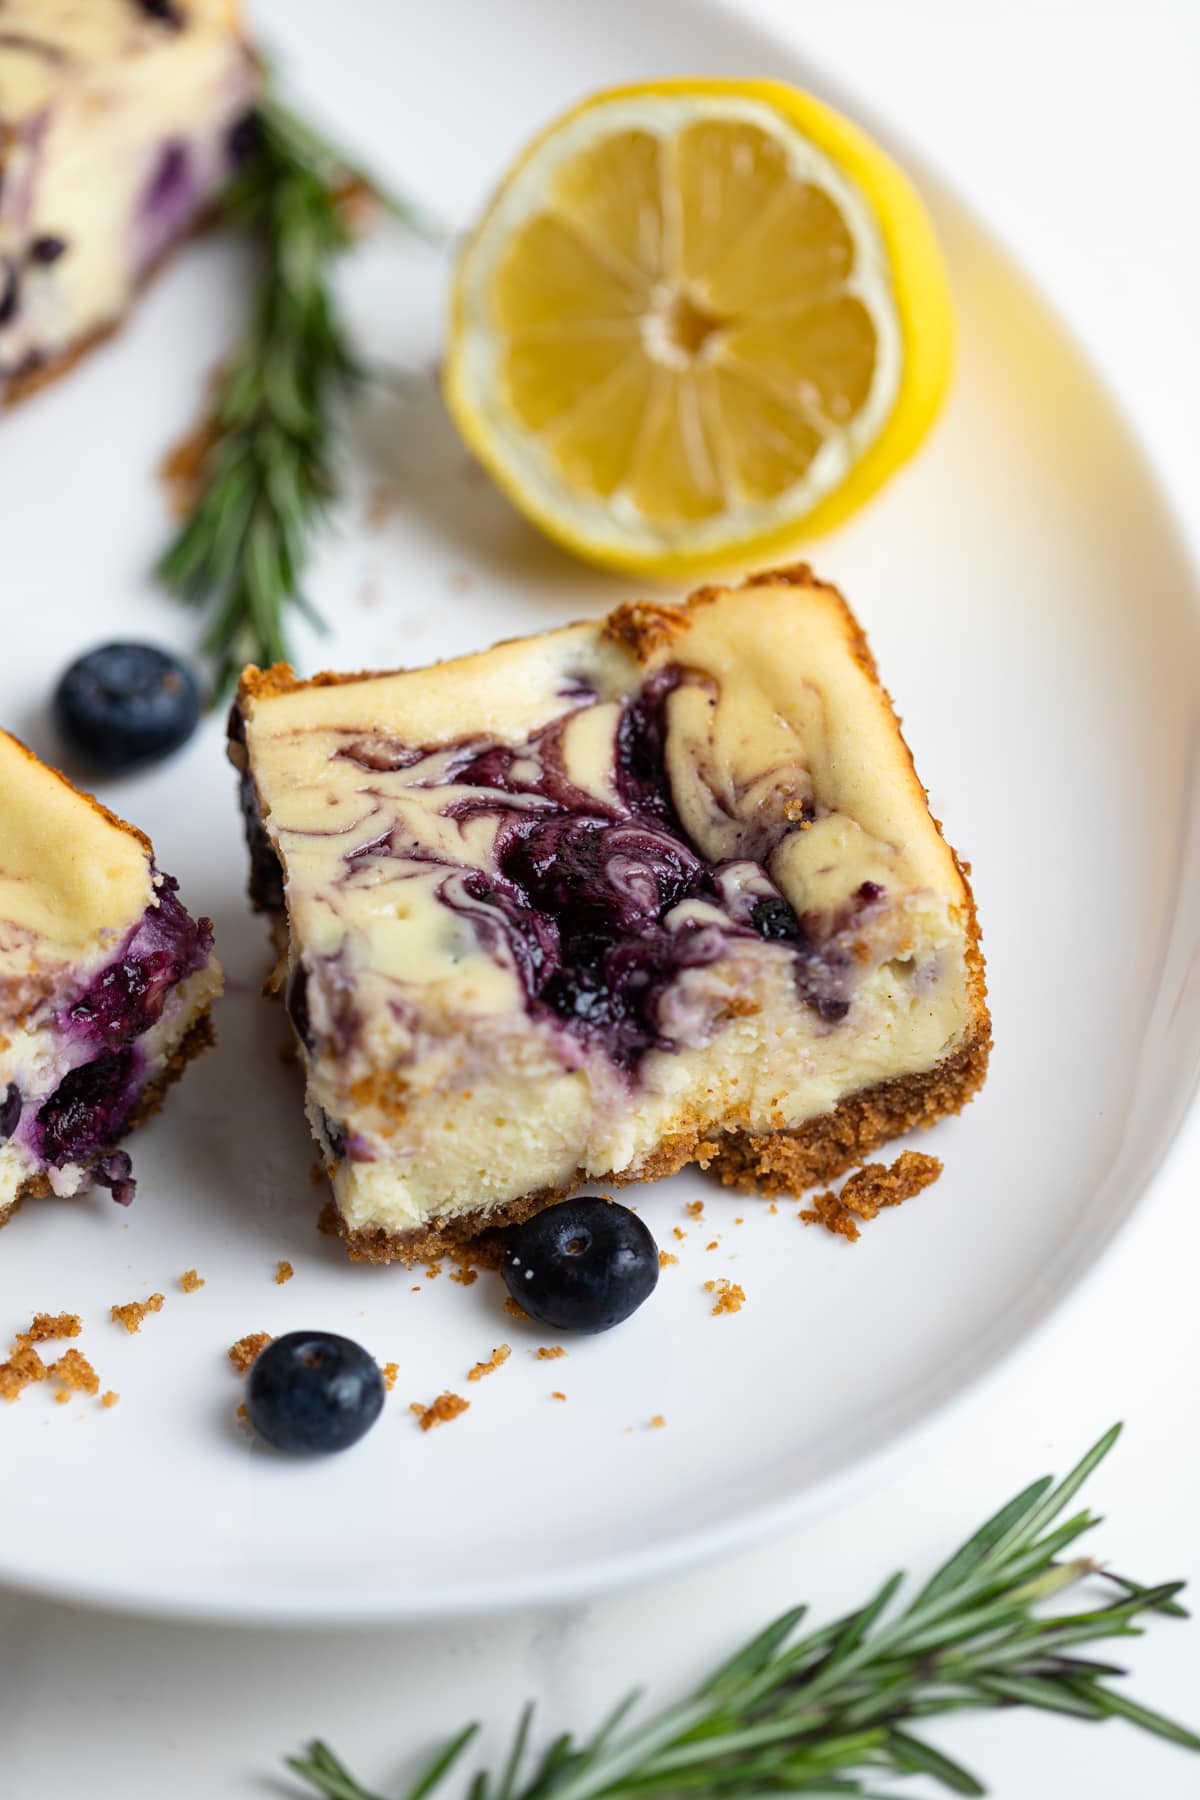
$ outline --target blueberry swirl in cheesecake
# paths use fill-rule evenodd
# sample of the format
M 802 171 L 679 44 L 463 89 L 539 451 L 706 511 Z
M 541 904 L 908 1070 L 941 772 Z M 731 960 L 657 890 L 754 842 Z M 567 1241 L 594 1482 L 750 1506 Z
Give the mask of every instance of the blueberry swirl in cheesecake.
M 629 1180 L 776 1137 L 792 1143 L 851 1097 L 906 1076 L 925 1076 L 987 1031 L 970 893 L 936 827 L 856 627 L 833 592 L 801 577 L 698 598 L 685 609 L 639 608 L 414 673 L 296 683 L 287 670 L 247 673 L 233 718 L 232 753 L 241 770 L 256 903 L 275 917 L 280 970 L 307 1062 L 310 1119 L 331 1167 L 343 1229 L 382 1254 L 461 1235 L 586 1179 Z

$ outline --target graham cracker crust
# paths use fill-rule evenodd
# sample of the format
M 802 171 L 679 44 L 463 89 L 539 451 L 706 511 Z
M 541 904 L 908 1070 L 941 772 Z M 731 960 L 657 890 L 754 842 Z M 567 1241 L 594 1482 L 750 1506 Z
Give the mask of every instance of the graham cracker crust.
M 170 1054 L 163 1068 L 141 1093 L 120 1136 L 122 1140 L 162 1109 L 168 1089 L 177 1081 L 190 1061 L 216 1042 L 210 1007 L 206 1008 L 193 1022 Z M 0 1228 L 7 1224 L 24 1200 L 48 1197 L 52 1192 L 48 1178 L 43 1170 L 24 1181 L 11 1202 L 0 1207 Z
M 794 1195 L 841 1175 L 883 1144 L 916 1128 L 926 1129 L 967 1105 L 984 1082 L 992 1042 L 986 1013 L 970 1036 L 931 1070 L 889 1079 L 845 1097 L 834 1110 L 793 1129 L 757 1135 L 733 1128 L 714 1138 L 709 1127 L 681 1131 L 632 1169 L 595 1178 L 598 1182 L 617 1187 L 663 1179 L 694 1163 L 717 1174 L 724 1184 L 761 1196 Z M 411 1264 L 470 1251 L 470 1261 L 482 1267 L 498 1267 L 503 1257 L 502 1231 L 567 1198 L 591 1179 L 581 1171 L 570 1183 L 524 1195 L 491 1212 L 477 1211 L 396 1235 L 377 1228 L 350 1228 L 332 1200 L 325 1206 L 319 1223 L 322 1231 L 341 1238 L 351 1259 L 379 1264 L 400 1261 Z

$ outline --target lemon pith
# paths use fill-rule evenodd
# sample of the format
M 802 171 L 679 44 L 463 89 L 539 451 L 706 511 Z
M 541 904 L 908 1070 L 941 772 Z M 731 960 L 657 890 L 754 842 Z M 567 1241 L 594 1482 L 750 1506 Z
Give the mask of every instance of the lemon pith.
M 908 181 L 862 132 L 818 101 L 781 83 L 697 81 L 646 84 L 596 96 L 547 128 L 511 170 L 461 253 L 454 283 L 445 384 L 448 405 L 470 447 L 525 514 L 568 549 L 604 564 L 669 577 L 774 553 L 847 517 L 913 452 L 938 410 L 949 376 L 954 328 L 948 285 L 932 229 Z

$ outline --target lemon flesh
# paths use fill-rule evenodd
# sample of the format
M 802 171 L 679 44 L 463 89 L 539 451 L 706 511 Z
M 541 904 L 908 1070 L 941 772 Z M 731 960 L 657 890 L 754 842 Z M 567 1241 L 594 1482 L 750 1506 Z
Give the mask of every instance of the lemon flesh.
M 936 412 L 948 379 L 953 332 L 948 287 L 933 232 L 908 181 L 861 132 L 812 98 L 776 83 L 682 82 L 599 95 L 550 128 L 520 159 L 462 252 L 455 281 L 446 385 L 448 403 L 467 441 L 522 510 L 567 547 L 602 563 L 670 576 L 773 552 L 846 516 L 912 452 Z

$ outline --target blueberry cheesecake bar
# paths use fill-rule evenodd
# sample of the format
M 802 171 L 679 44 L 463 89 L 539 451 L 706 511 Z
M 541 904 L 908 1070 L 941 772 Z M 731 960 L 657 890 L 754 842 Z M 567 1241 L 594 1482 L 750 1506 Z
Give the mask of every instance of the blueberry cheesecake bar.
M 147 275 L 206 212 L 230 176 L 259 90 L 259 69 L 240 30 L 236 0 L 5 0 L 0 7 L 0 407 L 61 370 L 82 350 L 121 321 Z
M 683 608 L 644 604 L 420 671 L 295 679 L 287 665 L 245 671 L 231 718 L 231 756 L 241 773 L 255 905 L 272 919 L 281 988 L 305 1056 L 309 1121 L 332 1180 L 338 1229 L 358 1257 L 415 1259 L 529 1215 L 589 1180 L 610 1184 L 657 1179 L 695 1161 L 760 1192 L 796 1191 L 842 1171 L 885 1140 L 962 1107 L 984 1080 L 990 1037 L 978 932 L 967 872 L 941 837 L 863 636 L 837 592 L 798 567 L 694 595 Z
M 105 1186 L 124 1205 L 135 1194 L 130 1159 L 119 1140 L 153 1110 L 190 1057 L 211 1041 L 210 1005 L 222 988 L 209 919 L 192 919 L 178 898 L 176 881 L 158 872 L 148 840 L 36 758 L 20 741 L 0 730 L 0 1223 L 27 1196 L 71 1196 L 91 1186 Z

